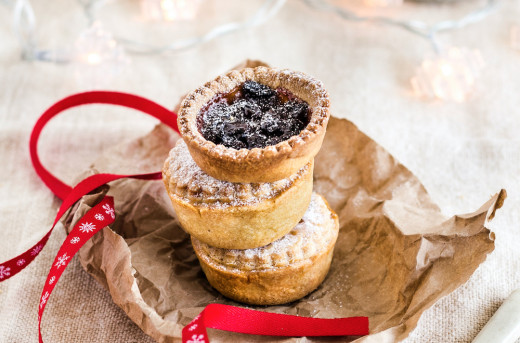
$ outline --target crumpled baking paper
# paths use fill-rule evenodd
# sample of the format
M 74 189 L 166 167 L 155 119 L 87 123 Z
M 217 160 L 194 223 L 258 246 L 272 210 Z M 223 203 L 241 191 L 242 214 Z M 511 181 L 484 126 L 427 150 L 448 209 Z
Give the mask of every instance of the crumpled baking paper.
M 323 318 L 369 316 L 371 335 L 359 338 L 280 338 L 245 335 L 209 329 L 210 339 L 215 342 L 265 342 L 269 341 L 292 342 L 322 341 L 391 342 L 403 340 L 415 327 L 421 314 L 438 300 L 464 283 L 494 248 L 494 234 L 485 227 L 507 195 L 503 189 L 473 213 L 445 218 L 416 177 L 380 146 L 360 131 L 350 121 L 331 117 L 322 149 L 315 160 L 314 190 L 325 196 L 331 206 L 339 214 L 340 230 L 330 271 L 322 286 L 303 299 L 283 306 L 248 307 L 266 311 Z M 81 266 L 109 291 L 113 299 L 142 330 L 159 342 L 180 342 L 182 329 L 209 303 L 218 303 L 245 306 L 225 298 L 210 286 L 202 272 L 187 235 L 180 227 L 162 181 L 145 181 L 126 179 L 101 188 L 81 200 L 63 221 L 67 230 L 107 192 L 116 198 L 116 222 L 95 235 L 79 252 Z M 151 133 L 137 140 L 108 150 L 94 164 L 90 172 L 137 173 L 159 171 L 169 152 L 179 137 L 165 125 L 158 125 Z

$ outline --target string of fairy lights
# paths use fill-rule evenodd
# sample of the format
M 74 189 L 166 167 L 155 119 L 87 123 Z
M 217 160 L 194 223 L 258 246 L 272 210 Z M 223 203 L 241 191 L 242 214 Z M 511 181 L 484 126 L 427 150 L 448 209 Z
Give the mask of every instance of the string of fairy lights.
M 36 29 L 36 16 L 29 0 L 14 0 L 13 9 L 13 19 L 14 29 L 22 48 L 24 59 L 59 63 L 73 63 L 76 67 L 77 78 L 87 85 L 95 85 L 98 79 L 106 80 L 119 74 L 130 62 L 129 54 L 142 54 L 149 55 L 180 52 L 193 48 L 222 36 L 261 25 L 276 15 L 285 4 L 287 0 L 264 0 L 256 12 L 241 22 L 231 22 L 216 26 L 204 34 L 186 39 L 176 40 L 164 45 L 156 45 L 123 37 L 114 37 L 97 18 L 96 12 L 106 4 L 109 0 L 77 0 L 83 8 L 89 26 L 78 37 L 73 47 L 56 50 L 41 49 L 37 44 Z M 483 20 L 493 13 L 499 5 L 498 0 L 486 0 L 470 12 L 458 19 L 443 21 L 431 24 L 416 20 L 400 20 L 380 15 L 361 15 L 348 8 L 348 3 L 334 2 L 323 0 L 300 0 L 313 10 L 329 13 L 349 22 L 366 22 L 374 25 L 393 27 L 405 30 L 428 41 L 432 48 L 432 55 L 421 62 L 411 80 L 411 87 L 418 96 L 458 102 L 462 102 L 470 98 L 477 79 L 485 64 L 479 50 L 465 47 L 443 46 L 439 43 L 438 34 L 460 29 Z M 194 20 L 206 0 L 140 0 L 141 16 L 148 21 L 170 22 Z M 361 0 L 366 7 L 394 7 L 402 5 L 403 0 Z M 514 48 L 520 48 L 520 29 L 513 27 L 511 31 L 511 43 Z M 4 3 L 10 4 L 10 0 L 3 0 Z
M 438 33 L 459 29 L 482 20 L 494 12 L 497 6 L 497 0 L 487 0 L 484 6 L 475 10 L 456 20 L 443 21 L 429 25 L 423 22 L 415 20 L 404 21 L 380 16 L 361 16 L 344 8 L 333 5 L 323 0 L 304 0 L 312 7 L 333 13 L 343 19 L 356 22 L 368 22 L 378 25 L 398 27 L 429 41 L 435 54 L 431 57 L 425 59 L 417 69 L 415 74 L 411 79 L 411 84 L 415 94 L 428 98 L 435 98 L 459 102 L 463 102 L 471 95 L 475 82 L 484 66 L 484 62 L 479 50 L 462 47 L 441 47 L 437 39 Z M 367 5 L 378 6 L 396 6 L 402 4 L 402 0 L 364 0 Z

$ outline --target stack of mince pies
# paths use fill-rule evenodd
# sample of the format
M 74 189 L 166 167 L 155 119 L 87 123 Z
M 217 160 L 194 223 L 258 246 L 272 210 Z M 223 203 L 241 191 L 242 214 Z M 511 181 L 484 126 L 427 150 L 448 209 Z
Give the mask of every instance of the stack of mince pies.
M 323 197 L 312 192 L 314 159 L 322 144 L 330 114 L 328 95 L 321 82 L 302 73 L 262 67 L 230 72 L 189 93 L 183 101 L 178 114 L 178 123 L 182 138 L 170 152 L 163 169 L 163 180 L 181 225 L 191 237 L 193 247 L 209 283 L 226 297 L 248 304 L 263 305 L 283 304 L 299 299 L 317 288 L 324 279 L 329 269 L 338 232 L 338 219 Z

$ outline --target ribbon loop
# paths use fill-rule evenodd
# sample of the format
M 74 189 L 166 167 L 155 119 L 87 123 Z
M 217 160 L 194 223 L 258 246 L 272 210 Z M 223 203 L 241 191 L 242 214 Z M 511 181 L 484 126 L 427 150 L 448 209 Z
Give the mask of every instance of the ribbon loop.
M 53 193 L 61 199 L 65 199 L 72 190 L 72 188 L 60 180 L 44 167 L 40 160 L 37 150 L 37 144 L 41 133 L 46 124 L 54 117 L 65 110 L 70 108 L 88 104 L 108 104 L 117 105 L 130 108 L 141 111 L 154 117 L 170 127 L 177 132 L 179 132 L 177 125 L 177 117 L 175 113 L 160 105 L 152 101 L 142 97 L 127 93 L 107 91 L 92 91 L 71 95 L 59 101 L 46 110 L 37 121 L 32 131 L 29 144 L 31 160 L 36 172 L 42 180 Z
M 80 198 L 94 189 L 109 182 L 120 178 L 129 177 L 147 180 L 161 179 L 161 172 L 130 175 L 100 174 L 89 177 L 80 182 L 74 189 L 60 180 L 44 167 L 39 158 L 37 147 L 39 138 L 43 129 L 50 120 L 62 112 L 70 108 L 88 104 L 113 104 L 138 110 L 156 118 L 178 132 L 177 123 L 177 114 L 152 101 L 136 95 L 126 93 L 106 91 L 92 91 L 72 95 L 60 100 L 44 112 L 37 121 L 31 133 L 29 147 L 32 164 L 36 172 L 49 189 L 63 201 L 51 229 L 38 242 L 25 252 L 5 262 L 0 264 L 0 282 L 7 280 L 17 274 L 33 261 L 45 246 L 56 224 L 63 214 Z

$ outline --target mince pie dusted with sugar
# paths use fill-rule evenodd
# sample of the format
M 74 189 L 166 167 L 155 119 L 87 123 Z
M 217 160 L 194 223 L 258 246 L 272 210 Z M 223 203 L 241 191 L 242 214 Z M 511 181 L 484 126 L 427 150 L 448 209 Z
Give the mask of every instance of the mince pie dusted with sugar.
M 225 296 L 240 302 L 257 305 L 273 305 L 287 303 L 298 299 L 306 295 L 318 287 L 328 273 L 338 232 L 339 225 L 337 216 L 328 206 L 326 202 L 320 195 L 313 193 L 311 202 L 301 221 L 286 235 L 271 244 L 259 248 L 243 250 L 221 249 L 209 246 L 192 237 L 193 246 L 205 274 L 210 284 Z
M 233 183 L 216 179 L 208 175 L 198 167 L 191 157 L 183 140 L 179 140 L 171 151 L 163 169 L 163 180 L 181 225 L 188 233 L 211 246 L 230 249 L 245 249 L 259 247 L 270 243 L 286 234 L 300 221 L 310 202 L 312 190 L 313 164 L 312 160 L 287 178 L 269 183 Z
M 190 234 L 195 252 L 210 284 L 228 298 L 249 304 L 272 305 L 294 301 L 313 291 L 324 279 L 329 269 L 338 232 L 338 218 L 321 196 L 312 193 L 314 158 L 321 147 L 329 117 L 329 104 L 328 95 L 321 82 L 299 72 L 258 67 L 234 71 L 219 77 L 187 95 L 179 110 L 178 124 L 183 137 L 170 152 L 163 168 L 163 180 L 182 227 Z
M 234 71 L 219 77 L 187 95 L 181 105 L 178 122 L 181 133 L 193 158 L 199 167 L 214 178 L 234 182 L 250 183 L 269 182 L 284 179 L 294 174 L 313 159 L 321 147 L 329 117 L 329 102 L 328 95 L 321 82 L 302 73 L 286 70 L 259 67 Z

